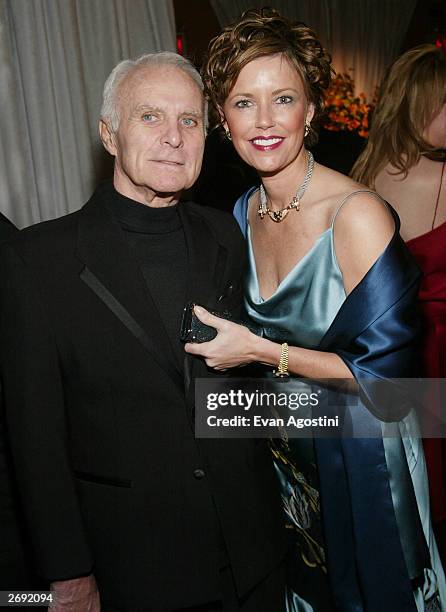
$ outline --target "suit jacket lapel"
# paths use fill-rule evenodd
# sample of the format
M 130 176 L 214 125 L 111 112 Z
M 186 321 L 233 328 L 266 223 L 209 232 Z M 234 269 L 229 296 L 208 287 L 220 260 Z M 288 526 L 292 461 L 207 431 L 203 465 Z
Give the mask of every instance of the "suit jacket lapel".
M 165 333 L 163 324 L 158 311 L 148 290 L 138 265 L 122 236 L 121 231 L 103 202 L 101 196 L 96 192 L 80 214 L 77 248 L 77 257 L 88 267 L 89 275 L 82 280 L 93 279 L 93 283 L 86 283 L 94 290 L 94 284 L 103 286 L 102 297 L 95 291 L 102 300 L 107 303 L 104 294 L 111 294 L 111 299 L 117 302 L 136 324 L 131 330 L 137 328 L 142 336 L 147 336 L 151 349 L 145 344 L 155 361 L 168 372 L 170 376 L 175 378 L 175 382 L 182 384 L 178 371 L 173 366 L 173 359 L 169 365 L 165 355 L 169 355 L 170 343 Z
M 219 289 L 224 271 L 227 258 L 227 252 L 225 247 L 219 243 L 214 233 L 204 217 L 194 212 L 187 203 L 180 203 L 179 212 L 185 235 L 188 255 L 189 269 L 189 276 L 187 286 L 187 301 L 193 301 L 206 307 L 215 307 Z

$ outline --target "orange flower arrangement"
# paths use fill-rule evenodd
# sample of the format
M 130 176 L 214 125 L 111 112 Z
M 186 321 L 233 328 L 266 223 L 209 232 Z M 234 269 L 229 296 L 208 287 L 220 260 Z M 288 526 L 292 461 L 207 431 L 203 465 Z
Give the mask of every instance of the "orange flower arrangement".
M 333 79 L 331 85 L 326 92 L 325 109 L 326 107 L 325 120 L 322 125 L 326 130 L 333 131 L 338 131 L 347 130 L 352 132 L 356 132 L 359 136 L 366 138 L 368 136 L 369 122 L 369 115 L 374 105 L 367 103 L 365 94 L 361 93 L 356 97 L 354 93 L 354 81 L 350 75 L 338 73 Z

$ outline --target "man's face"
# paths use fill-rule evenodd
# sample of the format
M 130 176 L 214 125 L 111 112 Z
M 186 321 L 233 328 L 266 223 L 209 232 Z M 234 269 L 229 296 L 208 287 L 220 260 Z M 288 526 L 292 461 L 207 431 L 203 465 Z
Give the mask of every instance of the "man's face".
M 107 150 L 115 156 L 115 187 L 123 195 L 145 203 L 155 202 L 160 197 L 168 200 L 172 194 L 176 200 L 181 191 L 192 186 L 198 176 L 201 167 L 205 137 L 204 133 L 203 96 L 197 84 L 183 71 L 174 66 L 161 65 L 140 68 L 123 80 L 118 91 L 118 105 L 120 120 L 117 132 L 113 134 L 106 128 L 109 139 L 103 132 L 105 126 L 101 125 L 101 135 Z

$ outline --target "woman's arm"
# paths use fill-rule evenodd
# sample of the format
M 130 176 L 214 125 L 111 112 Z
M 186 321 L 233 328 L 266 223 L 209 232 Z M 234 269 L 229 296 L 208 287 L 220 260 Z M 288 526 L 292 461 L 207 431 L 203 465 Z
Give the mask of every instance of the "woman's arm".
M 380 199 L 368 193 L 358 193 L 344 204 L 336 218 L 334 240 L 336 254 L 347 295 L 355 288 L 384 250 L 394 234 L 395 226 L 391 213 Z M 257 362 L 277 367 L 281 353 L 281 344 L 254 335 L 247 329 L 234 323 L 223 320 L 209 313 L 203 307 L 195 307 L 196 314 L 202 322 L 218 330 L 218 336 L 210 342 L 201 344 L 186 344 L 185 349 L 188 353 L 203 356 L 208 366 L 218 370 L 223 370 Z M 301 348 L 296 346 L 289 346 L 289 372 L 296 375 L 311 378 L 353 378 L 351 371 L 339 356 L 334 353 Z
M 220 371 L 249 364 L 255 362 L 270 365 L 274 368 L 278 365 L 281 353 L 281 345 L 264 338 L 258 337 L 243 326 L 227 321 L 213 315 L 201 307 L 195 305 L 195 313 L 202 322 L 215 328 L 218 332 L 217 338 L 209 342 L 200 344 L 189 343 L 185 345 L 186 352 L 203 357 L 208 366 Z M 289 372 L 296 375 L 314 378 L 351 378 L 352 374 L 346 365 L 336 354 L 296 347 L 289 347 Z
M 366 192 L 356 194 L 347 200 L 337 214 L 333 229 L 335 254 L 342 274 L 344 287 L 347 295 L 356 287 L 386 248 L 395 233 L 395 224 L 392 214 L 383 200 L 377 195 Z M 379 295 L 375 297 L 379 300 Z

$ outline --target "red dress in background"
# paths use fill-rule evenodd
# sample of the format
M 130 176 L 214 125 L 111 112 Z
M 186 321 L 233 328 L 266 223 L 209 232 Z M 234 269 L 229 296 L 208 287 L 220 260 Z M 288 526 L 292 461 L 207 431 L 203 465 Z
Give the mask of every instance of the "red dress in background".
M 431 378 L 446 378 L 446 222 L 426 233 L 408 241 L 407 245 L 424 273 L 419 293 L 419 298 L 423 320 L 423 332 L 422 345 L 424 369 L 424 376 Z M 446 440 L 434 438 L 424 439 L 424 446 L 429 476 L 431 508 L 434 523 L 439 523 L 446 520 Z M 446 398 L 440 398 L 438 409 L 446 413 Z

